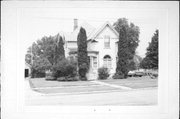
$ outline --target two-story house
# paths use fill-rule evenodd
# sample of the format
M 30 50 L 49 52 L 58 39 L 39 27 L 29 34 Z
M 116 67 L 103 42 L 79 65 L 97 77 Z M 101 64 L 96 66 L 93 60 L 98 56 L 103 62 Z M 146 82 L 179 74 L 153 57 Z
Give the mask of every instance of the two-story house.
M 74 31 L 71 33 L 65 35 L 65 53 L 66 57 L 75 58 L 77 55 L 77 38 L 80 28 L 81 27 L 82 27 L 86 30 L 87 40 L 88 41 L 87 44 L 88 48 L 87 48 L 90 64 L 90 68 L 88 74 L 88 79 L 96 79 L 97 77 L 98 72 L 98 68 L 103 67 L 103 66 L 108 68 L 111 74 L 114 74 L 116 70 L 117 55 L 118 37 L 118 33 L 108 21 L 103 24 L 100 28 L 95 28 L 90 25 L 87 23 L 83 23 L 82 25 L 78 26 L 78 20 L 76 19 L 74 19 Z

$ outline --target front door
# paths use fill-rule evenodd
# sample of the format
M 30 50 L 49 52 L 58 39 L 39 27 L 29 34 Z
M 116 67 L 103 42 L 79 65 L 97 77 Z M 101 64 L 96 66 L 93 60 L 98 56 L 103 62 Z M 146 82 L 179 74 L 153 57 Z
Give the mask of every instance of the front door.
M 97 75 L 98 65 L 98 63 L 97 56 L 89 56 L 90 61 L 89 59 L 90 63 L 89 61 L 90 64 L 88 74 L 88 80 L 96 80 L 97 78 L 98 73 Z

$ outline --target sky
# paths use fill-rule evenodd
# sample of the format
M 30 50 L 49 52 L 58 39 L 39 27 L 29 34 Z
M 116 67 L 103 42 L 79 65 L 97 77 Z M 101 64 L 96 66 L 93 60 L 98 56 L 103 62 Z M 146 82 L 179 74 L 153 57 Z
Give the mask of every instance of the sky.
M 24 47 L 30 47 L 32 43 L 37 40 L 42 38 L 44 36 L 55 35 L 62 32 L 72 32 L 73 30 L 73 19 L 78 19 L 78 25 L 83 24 L 81 23 L 85 22 L 91 25 L 96 28 L 97 28 L 105 23 L 104 22 L 108 21 L 112 24 L 119 18 L 127 18 L 129 22 L 133 23 L 140 28 L 140 32 L 139 39 L 140 41 L 136 51 L 139 56 L 144 57 L 146 52 L 146 48 L 148 47 L 148 43 L 150 42 L 153 35 L 156 29 L 158 29 L 159 25 L 158 17 L 159 15 L 157 11 L 153 10 L 136 10 L 116 8 L 62 8 L 49 8 L 39 9 L 36 8 L 32 9 L 26 9 L 21 12 L 19 20 L 20 24 L 20 36 L 21 40 L 25 41 Z

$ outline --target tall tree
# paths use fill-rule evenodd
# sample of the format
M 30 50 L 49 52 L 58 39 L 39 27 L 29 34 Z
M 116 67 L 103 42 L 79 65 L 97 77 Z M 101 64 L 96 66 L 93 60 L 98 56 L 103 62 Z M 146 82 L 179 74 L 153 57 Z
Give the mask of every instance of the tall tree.
M 143 59 L 140 64 L 140 68 L 147 69 L 149 69 L 149 66 L 150 62 L 148 58 L 146 57 L 144 58 Z
M 124 77 L 126 77 L 129 70 L 131 70 L 133 65 L 136 64 L 133 61 L 133 60 L 135 53 L 137 47 L 139 42 L 139 32 L 140 34 L 139 28 L 140 27 L 136 26 L 132 23 L 129 24 L 127 19 L 125 18 L 121 18 L 117 20 L 114 24 L 115 25 L 113 25 L 116 30 L 119 34 L 119 43 L 123 42 L 126 46 L 126 48 L 125 49 L 119 48 L 119 47 L 123 47 L 120 45 L 118 45 L 118 54 L 119 54 L 120 51 L 122 54 L 117 56 L 119 60 L 124 58 L 121 57 L 123 57 L 127 60 L 123 63 L 121 63 L 121 66 L 124 67 L 124 71 L 123 72 L 119 71 L 119 69 L 117 66 L 116 73 L 121 72 Z M 117 65 L 118 66 L 120 62 L 118 62 Z M 122 35 L 124 34 L 125 36 Z
M 134 61 L 136 69 L 139 69 L 140 68 L 140 64 L 143 59 L 142 57 L 136 54 L 135 53 L 133 60 L 134 58 Z
M 62 37 L 59 34 L 55 36 L 51 36 L 47 37 L 45 36 L 36 42 L 33 43 L 31 47 L 29 47 L 26 56 L 25 61 L 30 65 L 31 65 L 32 70 L 35 75 L 38 72 L 45 74 L 45 70 L 52 69 L 52 66 L 56 64 L 59 60 L 65 57 L 64 52 L 63 41 Z
M 87 38 L 85 29 L 81 27 L 77 38 L 78 50 L 78 69 L 79 67 L 78 71 L 80 78 L 80 80 L 87 80 L 86 74 L 88 70 L 89 65 L 88 62 L 87 47 Z
M 129 58 L 128 54 L 129 56 L 128 47 L 127 36 L 127 32 L 125 31 L 127 31 L 125 26 L 122 26 L 120 30 L 119 38 L 118 47 L 118 59 L 116 71 L 116 74 L 120 75 L 124 77 L 126 77 L 126 76 L 128 72 L 128 62 Z
M 55 51 L 55 55 L 54 53 L 55 57 L 54 62 L 56 65 L 57 61 L 58 61 L 65 58 L 65 53 L 64 46 L 64 42 L 62 36 L 61 37 L 58 33 L 55 37 L 55 44 L 56 42 Z
M 129 48 L 128 47 L 129 57 L 130 59 L 134 59 L 133 58 L 135 54 L 135 52 L 139 42 L 139 35 L 140 31 L 138 26 L 136 26 L 132 23 L 129 24 L 127 19 L 125 18 L 121 18 L 117 20 L 113 25 L 117 32 L 120 34 L 120 29 L 123 27 L 127 28 L 126 29 L 127 40 Z
M 158 38 L 159 32 L 160 31 L 156 30 L 151 40 L 151 42 L 150 42 L 148 47 L 147 48 L 146 56 L 141 63 L 141 67 L 143 68 L 150 69 L 158 69 Z

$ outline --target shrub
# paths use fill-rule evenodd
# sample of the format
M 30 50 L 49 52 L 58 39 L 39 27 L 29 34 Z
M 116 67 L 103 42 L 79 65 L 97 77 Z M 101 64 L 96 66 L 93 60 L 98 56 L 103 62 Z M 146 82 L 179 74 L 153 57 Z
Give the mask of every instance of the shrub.
M 66 77 L 66 81 L 78 81 L 80 79 L 76 76 L 74 77 Z
M 59 77 L 58 76 L 57 81 L 66 81 L 66 78 L 64 77 Z
M 75 77 L 77 73 L 77 69 L 76 65 L 72 64 L 73 63 L 68 63 L 66 66 L 66 71 L 65 72 L 66 76 L 73 77 Z
M 45 79 L 48 80 L 56 80 L 56 78 L 53 73 L 53 72 L 49 70 L 50 71 L 46 71 L 46 74 Z
M 31 77 L 34 78 L 40 78 L 45 77 L 45 72 L 32 68 L 31 69 Z
M 108 68 L 102 67 L 98 69 L 98 78 L 101 79 L 107 79 L 109 77 L 109 73 Z
M 75 77 L 77 74 L 77 66 L 75 61 L 70 61 L 66 59 L 64 59 L 60 61 L 55 65 L 54 64 L 53 69 L 54 77 L 58 78 L 61 77 Z
M 80 80 L 85 81 L 87 80 L 86 74 L 88 69 L 88 65 L 85 63 L 83 63 L 83 64 L 79 66 L 79 71 L 78 69 Z
M 124 77 L 124 75 L 122 74 L 115 73 L 112 78 L 115 79 L 123 79 Z
M 61 77 L 57 78 L 57 81 L 78 81 L 80 79 L 76 76 L 74 77 Z

